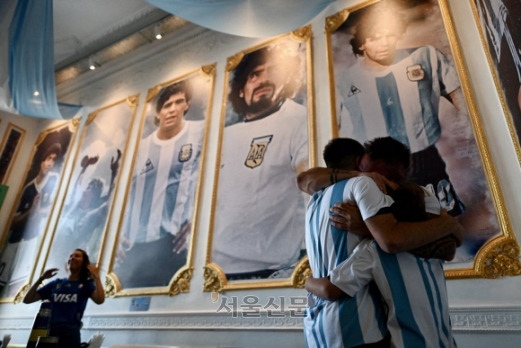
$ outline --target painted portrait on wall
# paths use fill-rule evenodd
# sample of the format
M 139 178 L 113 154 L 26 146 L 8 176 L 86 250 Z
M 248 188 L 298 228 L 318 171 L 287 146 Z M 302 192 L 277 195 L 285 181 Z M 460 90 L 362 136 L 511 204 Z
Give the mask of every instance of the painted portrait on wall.
M 310 27 L 300 30 L 242 52 L 228 59 L 221 119 L 220 144 L 214 194 L 211 234 L 206 271 L 207 284 L 206 291 L 250 287 L 285 286 L 295 285 L 290 278 L 299 270 L 299 263 L 305 253 L 304 237 L 305 209 L 309 197 L 299 191 L 296 181 L 297 174 L 309 167 L 313 157 L 310 153 L 312 141 L 311 132 L 313 119 Z
M 475 105 L 468 103 L 470 90 L 462 81 L 468 81 L 457 42 L 450 42 L 447 33 L 455 37 L 445 0 L 419 0 L 415 1 L 383 0 L 363 3 L 354 8 L 347 9 L 326 20 L 329 59 L 331 75 L 333 136 L 350 137 L 363 143 L 378 137 L 390 136 L 408 146 L 413 154 L 409 179 L 426 187 L 437 196 L 443 208 L 456 217 L 466 230 L 465 242 L 458 250 L 452 264 L 464 267 L 470 266 L 485 243 L 509 233 L 501 230 L 500 225 L 509 226 L 507 213 L 497 214 L 496 208 L 502 208 L 501 194 L 488 157 L 488 147 L 480 126 Z
M 126 149 L 138 102 L 138 96 L 132 96 L 126 99 L 92 112 L 87 119 L 81 137 L 75 157 L 73 170 L 68 182 L 66 194 L 60 210 L 59 218 L 54 231 L 51 246 L 47 256 L 44 269 L 58 268 L 60 276 L 66 276 L 67 267 L 65 266 L 70 254 L 77 248 L 84 249 L 92 262 L 100 261 L 100 254 L 104 241 L 104 235 L 111 209 L 121 165 L 127 152 Z
M 514 139 L 519 147 L 521 140 L 521 2 L 517 0 L 471 0 L 477 14 L 477 18 L 481 33 L 495 77 L 496 83 L 500 93 L 504 98 L 507 109 L 507 120 L 513 132 Z M 520 148 L 516 149 L 521 162 Z
M 4 138 L 0 146 L 1 151 L 0 154 L 0 183 L 6 183 L 12 168 L 12 163 L 14 163 L 25 134 L 25 130 L 11 123 L 9 123 L 8 127 L 5 133 Z
M 163 83 L 150 89 L 147 98 L 147 103 L 144 108 L 138 148 L 134 155 L 132 176 L 127 189 L 125 212 L 121 220 L 116 247 L 114 251 L 110 277 L 114 282 L 116 295 L 163 293 L 173 294 L 188 291 L 187 284 L 191 277 L 192 249 L 191 251 L 198 196 L 198 189 L 201 176 L 205 141 L 213 90 L 215 65 L 205 67 L 174 80 Z
M 68 155 L 69 149 L 77 128 L 78 120 L 72 120 L 66 123 L 56 126 L 42 132 L 36 140 L 24 178 L 23 185 L 18 194 L 8 222 L 3 234 L 3 245 L 0 263 L 0 275 L 1 299 L 12 299 L 26 285 L 30 282 L 36 261 L 39 257 L 41 244 L 44 237 L 48 232 L 48 221 L 54 205 L 65 161 Z

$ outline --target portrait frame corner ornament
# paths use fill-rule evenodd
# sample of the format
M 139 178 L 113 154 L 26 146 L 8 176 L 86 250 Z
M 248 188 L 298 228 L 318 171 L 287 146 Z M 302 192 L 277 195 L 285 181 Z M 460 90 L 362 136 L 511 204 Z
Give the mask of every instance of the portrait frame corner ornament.
M 116 275 L 112 273 L 106 275 L 105 280 L 105 295 L 108 297 L 115 297 L 117 293 L 121 290 L 121 286 L 118 279 Z
M 294 288 L 304 288 L 304 285 L 306 280 L 312 273 L 309 263 L 309 260 L 307 255 L 301 259 L 296 266 L 294 271 L 291 277 L 291 282 Z
M 219 266 L 212 262 L 208 262 L 204 267 L 204 279 L 203 292 L 222 292 L 227 282 L 225 275 Z
M 168 292 L 169 296 L 173 296 L 182 293 L 189 293 L 190 289 L 190 281 L 192 277 L 193 271 L 193 267 L 189 266 L 185 266 L 178 271 L 175 275 L 171 284 Z

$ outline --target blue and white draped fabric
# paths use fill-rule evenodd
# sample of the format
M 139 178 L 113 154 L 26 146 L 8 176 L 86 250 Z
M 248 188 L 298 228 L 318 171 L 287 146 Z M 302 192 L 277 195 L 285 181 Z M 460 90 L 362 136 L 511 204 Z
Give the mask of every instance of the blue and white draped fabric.
M 335 0 L 307 0 L 291 1 L 269 0 L 151 0 L 145 0 L 150 4 L 170 13 L 196 24 L 213 30 L 244 37 L 254 37 L 258 38 L 275 36 L 292 31 L 307 24 L 331 4 Z
M 18 0 L 9 29 L 8 49 L 9 55 L 9 87 L 14 108 L 22 115 L 43 118 L 58 119 L 62 118 L 58 107 L 56 95 L 54 72 L 53 13 L 53 0 Z

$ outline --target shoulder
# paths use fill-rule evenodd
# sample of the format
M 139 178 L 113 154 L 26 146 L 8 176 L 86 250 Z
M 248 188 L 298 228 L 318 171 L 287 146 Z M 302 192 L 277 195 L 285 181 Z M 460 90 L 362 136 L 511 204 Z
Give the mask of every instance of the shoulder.
M 187 127 L 187 128 L 194 129 L 200 129 L 204 128 L 204 120 L 186 120 L 185 123 Z
M 307 116 L 307 110 L 305 106 L 294 101 L 294 100 L 290 99 L 286 99 L 278 112 L 279 113 L 288 117 L 300 117 Z

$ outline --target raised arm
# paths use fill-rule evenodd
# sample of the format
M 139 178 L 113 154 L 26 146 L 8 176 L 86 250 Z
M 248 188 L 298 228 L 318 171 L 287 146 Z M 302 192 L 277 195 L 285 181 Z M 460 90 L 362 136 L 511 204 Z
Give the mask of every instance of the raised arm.
M 24 303 L 28 304 L 41 300 L 41 298 L 37 291 L 38 288 L 43 281 L 52 277 L 55 276 L 58 271 L 58 269 L 57 268 L 53 268 L 45 271 L 36 281 L 31 287 L 28 291 L 26 295 L 24 296 L 23 301 Z
M 297 183 L 300 190 L 309 194 L 312 195 L 316 192 L 333 184 L 339 181 L 362 175 L 370 177 L 374 180 L 382 192 L 386 193 L 386 188 L 389 187 L 395 188 L 398 186 L 394 182 L 390 181 L 380 174 L 373 172 L 364 172 L 353 170 L 338 169 L 319 167 L 315 167 L 300 173 L 297 177 Z
M 96 304 L 101 304 L 103 303 L 105 299 L 105 295 L 103 287 L 100 280 L 99 272 L 97 267 L 91 264 L 87 266 L 95 283 L 96 288 L 95 289 L 92 293 L 90 297 Z

